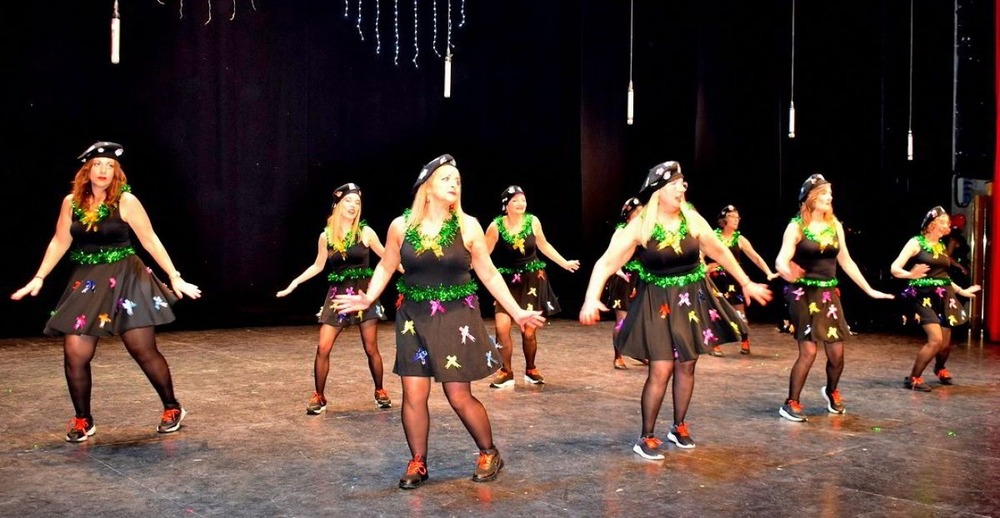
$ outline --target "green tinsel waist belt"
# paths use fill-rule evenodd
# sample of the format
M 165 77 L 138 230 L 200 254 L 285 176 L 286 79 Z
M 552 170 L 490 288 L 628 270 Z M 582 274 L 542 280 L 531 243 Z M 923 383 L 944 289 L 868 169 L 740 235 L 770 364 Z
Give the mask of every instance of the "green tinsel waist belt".
M 398 291 L 405 299 L 418 302 L 435 301 L 439 301 L 443 302 L 463 299 L 476 293 L 478 289 L 478 284 L 474 279 L 462 284 L 452 285 L 424 286 L 413 286 L 400 279 L 396 285 Z
M 838 281 L 836 278 L 830 279 L 814 279 L 800 278 L 795 281 L 794 284 L 812 287 L 828 288 L 829 287 L 838 287 Z
M 637 270 L 641 280 L 648 284 L 652 284 L 664 288 L 685 286 L 704 279 L 706 275 L 706 265 L 703 263 L 697 266 L 694 270 L 686 274 L 665 276 L 657 275 L 648 271 L 639 263 Z
M 533 272 L 546 268 L 546 262 L 539 260 L 534 260 L 520 267 L 515 268 L 497 267 L 498 272 L 504 275 Z
M 116 247 L 102 248 L 92 252 L 85 251 L 81 249 L 77 249 L 70 251 L 69 257 L 71 261 L 83 265 L 110 264 L 136 254 L 134 247 L 130 246 Z
M 327 277 L 328 281 L 332 283 L 338 283 L 347 280 L 351 280 L 369 278 L 373 275 L 373 270 L 370 268 L 352 268 L 337 272 L 330 273 Z
M 920 287 L 932 287 L 949 286 L 952 282 L 950 278 L 922 278 L 918 279 L 910 280 L 908 284 L 909 286 Z

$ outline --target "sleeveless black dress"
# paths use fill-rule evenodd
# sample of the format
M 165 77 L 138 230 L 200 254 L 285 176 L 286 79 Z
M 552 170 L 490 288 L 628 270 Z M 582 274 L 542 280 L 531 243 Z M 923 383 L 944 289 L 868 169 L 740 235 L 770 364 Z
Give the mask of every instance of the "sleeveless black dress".
M 666 246 L 652 237 L 645 247 L 638 250 L 639 277 L 636 297 L 631 303 L 615 345 L 623 354 L 637 359 L 690 361 L 720 344 L 738 342 L 747 331 L 745 321 L 708 279 L 697 240 L 688 232 L 683 232 L 675 247 Z
M 793 261 L 805 270 L 803 277 L 790 286 L 786 286 L 784 295 L 790 311 L 790 331 L 797 341 L 828 342 L 836 342 L 844 340 L 849 336 L 849 330 L 840 300 L 840 292 L 837 286 L 837 256 L 839 252 L 839 238 L 833 224 L 818 235 L 813 235 L 805 226 L 799 216 L 791 220 L 798 225 L 803 234 L 795 249 Z
M 639 277 L 637 271 L 637 253 L 621 268 L 627 277 L 623 278 L 617 274 L 613 274 L 606 283 L 602 295 L 601 300 L 604 305 L 613 311 L 627 311 L 631 300 L 634 299 L 637 293 L 636 289 L 637 283 Z M 621 229 L 625 227 L 626 223 L 619 223 L 615 229 Z
M 462 242 L 461 231 L 457 229 L 450 243 L 437 243 L 438 248 L 428 249 L 415 247 L 408 239 L 404 239 L 400 249 L 401 261 L 405 272 L 396 285 L 400 294 L 396 304 L 396 359 L 393 372 L 401 376 L 434 377 L 438 382 L 471 381 L 483 379 L 501 368 L 501 356 L 482 320 L 477 292 L 478 285 L 471 275 L 471 255 Z
M 339 314 L 333 307 L 335 296 L 339 294 L 353 295 L 360 291 L 367 291 L 373 272 L 369 266 L 370 248 L 364 245 L 359 236 L 353 236 L 354 242 L 342 252 L 335 249 L 326 230 L 328 255 L 326 265 L 329 271 L 328 278 L 330 284 L 326 299 L 318 315 L 319 323 L 341 328 L 359 324 L 364 321 L 376 319 L 385 320 L 386 318 L 383 306 L 377 301 L 367 309 L 348 315 Z M 366 228 L 363 221 L 360 229 Z
M 532 224 L 534 217 L 530 214 L 525 214 L 522 223 L 522 227 L 516 235 L 509 235 L 503 225 L 503 216 L 497 216 L 494 221 L 498 228 L 500 236 L 494 248 L 491 258 L 504 280 L 510 292 L 520 307 L 530 310 L 539 310 L 546 316 L 558 313 L 561 309 L 549 282 L 545 269 L 546 263 L 538 258 L 535 236 L 532 231 Z M 494 302 L 495 312 L 506 313 L 505 309 L 499 303 Z
M 77 264 L 66 288 L 44 329 L 44 334 L 52 336 L 71 334 L 75 335 L 102 336 L 118 335 L 131 329 L 165 324 L 176 320 L 171 307 L 177 299 L 174 293 L 154 275 L 135 253 L 130 237 L 130 228 L 121 218 L 118 206 L 108 207 L 108 214 L 103 220 L 85 225 L 75 212 L 70 230 L 74 246 L 69 253 L 69 259 Z
M 965 324 L 968 320 L 968 316 L 952 285 L 952 281 L 949 275 L 950 260 L 943 243 L 930 244 L 921 236 L 914 237 L 920 246 L 920 252 L 908 261 L 904 268 L 909 269 L 918 264 L 927 264 L 930 268 L 924 278 L 910 280 L 906 289 L 902 292 L 901 297 L 908 305 L 915 322 L 921 325 L 935 323 L 948 328 Z
M 712 280 L 723 295 L 730 304 L 745 304 L 742 288 L 728 272 L 720 265 L 709 273 Z M 723 243 L 730 251 L 738 263 L 741 263 L 742 256 L 742 252 L 739 246 L 739 242 L 740 232 L 736 230 L 728 242 L 721 236 L 721 231 L 717 229 L 716 234 Z M 711 261 L 710 258 L 705 261 Z

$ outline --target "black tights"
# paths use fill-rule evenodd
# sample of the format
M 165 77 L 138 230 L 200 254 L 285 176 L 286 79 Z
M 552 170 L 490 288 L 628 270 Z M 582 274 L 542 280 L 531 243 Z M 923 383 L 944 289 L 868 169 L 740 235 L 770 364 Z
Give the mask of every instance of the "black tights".
M 92 383 L 91 362 L 96 352 L 98 337 L 83 335 L 67 335 L 64 340 L 64 369 L 70 395 L 77 417 L 91 418 L 91 401 Z M 159 396 L 164 408 L 180 408 L 174 396 L 172 380 L 168 364 L 156 346 L 154 327 L 144 327 L 126 331 L 121 336 L 127 350 L 146 376 Z
M 919 350 L 911 372 L 911 377 L 921 377 L 924 370 L 933 358 L 935 362 L 934 373 L 944 368 L 950 352 L 951 328 L 946 328 L 942 327 L 938 324 L 927 324 L 923 326 L 927 336 L 928 342 Z
M 429 421 L 428 399 L 431 386 L 431 378 L 402 376 L 403 396 L 402 421 L 405 435 L 411 453 L 414 457 L 418 455 L 426 459 L 428 447 Z M 472 395 L 470 382 L 444 382 L 443 388 L 448 401 L 480 449 L 485 450 L 494 447 L 491 425 L 486 409 L 479 400 Z
M 322 324 L 314 364 L 314 380 L 316 393 L 324 394 L 330 366 L 330 356 L 335 340 L 343 329 L 324 324 Z M 367 358 L 369 368 L 376 390 L 383 389 L 383 360 L 378 348 L 377 337 L 377 320 L 363 321 L 359 326 L 362 341 Z
M 498 311 L 495 316 L 496 337 L 499 343 L 502 357 L 504 363 L 503 368 L 508 372 L 513 372 L 512 361 L 513 355 L 512 342 L 510 334 L 512 325 L 512 321 L 509 315 Z M 535 361 L 537 350 L 536 328 L 532 327 L 526 327 L 525 331 L 521 332 L 523 352 L 525 360 L 525 371 L 536 368 Z
M 649 363 L 649 372 L 641 395 L 642 436 L 653 434 L 656 422 L 669 381 L 673 376 L 673 388 L 672 392 L 674 425 L 683 423 L 688 409 L 693 392 L 695 379 L 694 374 L 697 360 L 683 362 L 670 360 L 654 360 Z
M 817 343 L 810 341 L 799 341 L 799 355 L 790 373 L 788 399 L 799 401 L 800 395 L 817 354 Z M 826 367 L 827 383 L 826 390 L 831 393 L 837 389 L 844 366 L 844 353 L 843 342 L 823 342 L 827 358 Z

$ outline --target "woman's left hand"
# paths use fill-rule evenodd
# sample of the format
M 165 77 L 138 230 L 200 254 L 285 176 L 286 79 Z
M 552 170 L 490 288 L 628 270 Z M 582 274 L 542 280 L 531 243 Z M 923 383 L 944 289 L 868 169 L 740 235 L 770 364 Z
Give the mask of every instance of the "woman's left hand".
M 197 299 L 201 297 L 201 291 L 199 287 L 184 280 L 178 276 L 172 277 L 171 287 L 179 299 L 183 299 L 184 294 L 192 299 Z
M 895 298 L 894 295 L 885 293 L 874 289 L 870 289 L 867 293 L 869 296 L 875 299 L 890 300 Z
M 771 281 L 781 276 L 777 273 L 772 273 L 767 275 L 767 280 L 770 281 Z
M 978 285 L 973 285 L 961 290 L 959 290 L 958 293 L 960 295 L 967 298 L 975 298 L 975 293 L 981 291 L 981 287 Z
M 563 268 L 571 272 L 577 271 L 580 267 L 580 260 L 570 260 L 572 261 L 567 261 Z

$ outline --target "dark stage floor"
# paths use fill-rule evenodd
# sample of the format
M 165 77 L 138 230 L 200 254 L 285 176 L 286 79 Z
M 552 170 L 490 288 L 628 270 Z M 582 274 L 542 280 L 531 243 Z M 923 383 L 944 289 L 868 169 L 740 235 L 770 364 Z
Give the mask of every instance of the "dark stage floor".
M 819 355 L 802 398 L 810 421 L 799 425 L 778 417 L 795 351 L 792 339 L 763 324 L 753 326 L 753 356 L 741 356 L 733 344 L 725 358 L 702 357 L 688 423 L 698 448 L 683 451 L 670 447 L 665 461 L 644 461 L 630 451 L 640 429 L 638 396 L 645 378 L 644 366 L 634 365 L 627 371 L 612 370 L 609 321 L 592 328 L 558 319 L 540 333 L 539 366 L 548 384 L 527 386 L 519 374 L 515 388 L 492 390 L 485 379 L 473 385 L 492 417 L 497 444 L 507 463 L 497 482 L 482 484 L 470 482 L 477 449 L 438 388 L 433 391 L 429 483 L 411 492 L 395 487 L 409 459 L 399 416 L 400 382 L 390 371 L 394 352 L 392 326 L 384 323 L 380 333 L 388 389 L 396 405 L 387 411 L 374 409 L 371 382 L 356 328 L 344 333 L 334 348 L 333 361 L 341 371 L 330 379 L 328 412 L 308 417 L 303 410 L 312 391 L 311 371 L 317 328 L 311 326 L 160 333 L 159 342 L 172 367 L 177 394 L 189 413 L 180 432 L 160 437 L 154 432 L 161 410 L 155 394 L 117 339 L 103 341 L 94 363 L 94 406 L 97 433 L 87 444 L 68 444 L 62 439 L 72 410 L 62 373 L 60 340 L 47 338 L 0 340 L 0 516 L 907 516 L 1000 516 L 1000 347 L 962 344 L 953 352 L 949 366 L 957 384 L 915 394 L 900 387 L 921 341 L 919 336 L 860 335 L 849 343 L 841 388 L 848 410 L 845 416 L 828 415 L 818 389 L 824 384 L 823 355 Z M 657 429 L 662 438 L 668 430 L 672 413 L 668 396 Z M 515 352 L 515 369 L 524 370 Z

